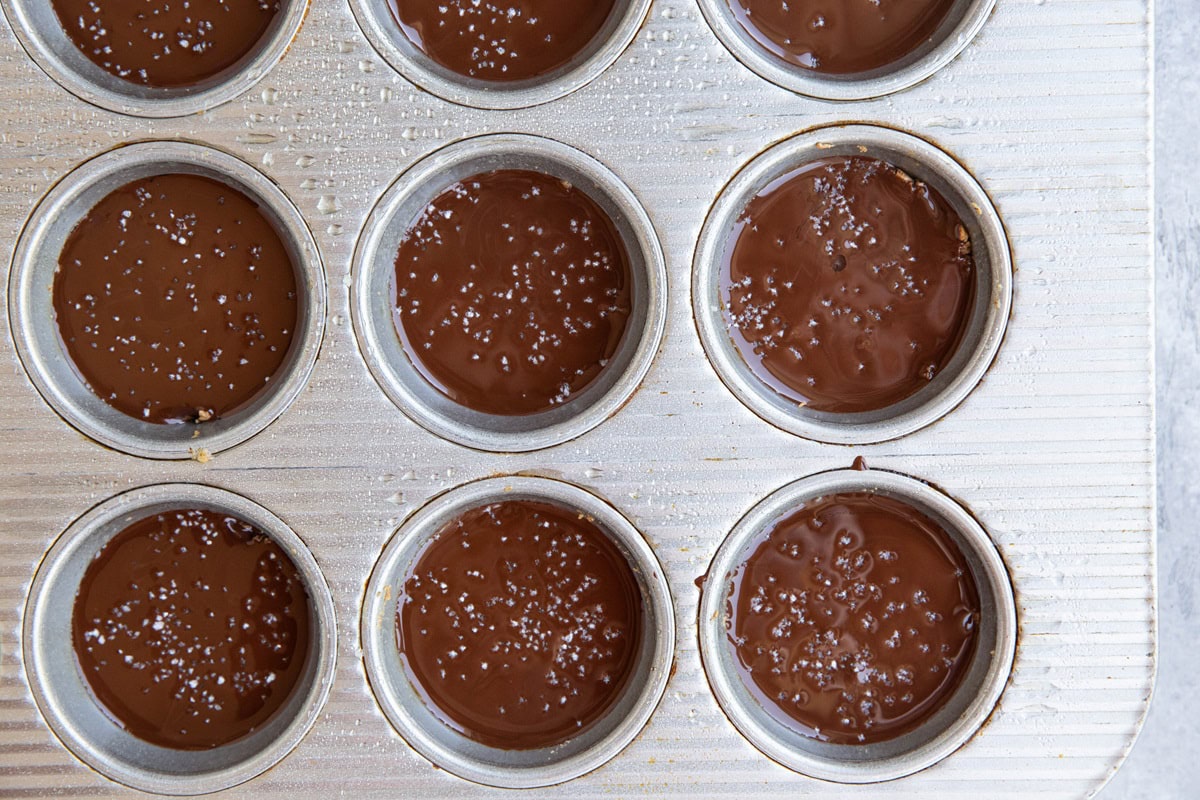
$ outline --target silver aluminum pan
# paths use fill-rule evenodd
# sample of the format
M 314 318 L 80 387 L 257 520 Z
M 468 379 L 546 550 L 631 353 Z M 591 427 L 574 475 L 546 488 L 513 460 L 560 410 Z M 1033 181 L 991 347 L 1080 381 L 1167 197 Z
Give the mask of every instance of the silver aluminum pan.
M 199 484 L 159 484 L 139 488 L 108 499 L 78 518 L 51 547 L 33 582 L 25 612 L 24 642 L 27 674 L 38 704 L 51 729 L 75 755 L 104 775 L 132 787 L 163 794 L 196 795 L 232 787 L 257 776 L 287 756 L 316 721 L 330 689 L 335 670 L 336 648 L 332 632 L 336 627 L 333 600 L 316 560 L 294 532 L 273 513 L 241 495 Z M 293 694 L 267 724 L 250 735 L 209 751 L 184 751 L 152 745 L 129 734 L 96 704 L 72 653 L 72 637 L 63 633 L 71 628 L 75 595 L 89 565 L 106 544 L 133 522 L 173 508 L 199 508 L 232 514 L 256 526 L 275 541 L 296 567 L 310 599 L 311 637 L 307 663 Z
M 366 581 L 386 542 L 404 519 L 444 490 L 490 475 L 526 473 L 567 480 L 607 500 L 641 532 L 662 564 L 676 607 L 676 669 L 648 725 L 615 759 L 576 780 L 531 792 L 539 797 L 744 796 L 819 798 L 1080 798 L 1097 791 L 1131 745 L 1150 694 L 1155 657 L 1154 492 L 1148 26 L 1146 4 L 1129 0 L 1003 1 L 963 53 L 925 82 L 897 94 L 848 105 L 811 100 L 762 80 L 727 53 L 692 0 L 656 0 L 634 41 L 605 73 L 562 99 L 522 111 L 482 111 L 451 104 L 412 86 L 377 55 L 345 3 L 315 2 L 286 56 L 253 88 L 202 115 L 156 120 L 114 114 L 83 102 L 44 75 L 0 21 L 0 243 L 3 264 L 38 199 L 81 162 L 117 144 L 150 138 L 199 140 L 253 163 L 291 197 L 311 228 L 326 266 L 329 294 L 326 336 L 306 389 L 273 425 L 205 463 L 151 461 L 104 449 L 75 432 L 51 410 L 29 380 L 7 336 L 0 336 L 0 735 L 0 795 L 127 796 L 131 793 L 83 764 L 54 737 L 35 704 L 22 658 L 22 615 L 32 575 L 55 538 L 89 508 L 128 488 L 178 481 L 210 483 L 250 497 L 281 517 L 307 544 L 328 579 L 338 617 L 338 666 L 329 700 L 311 731 L 286 759 L 232 793 L 290 800 L 337 797 L 498 797 L 511 795 L 436 769 L 393 730 L 371 692 L 362 661 L 359 614 Z M 850 447 L 806 441 L 763 422 L 732 395 L 709 365 L 695 331 L 687 283 L 699 231 L 722 187 L 757 154 L 801 131 L 845 122 L 865 122 L 912 132 L 958 159 L 991 197 L 1008 232 L 1015 267 L 1013 309 L 1003 344 L 983 379 L 956 409 L 926 428 L 884 443 Z M 604 163 L 640 199 L 661 240 L 670 286 L 665 337 L 643 385 L 617 414 L 577 439 L 537 452 L 498 454 L 475 451 L 433 436 L 403 415 L 372 380 L 349 323 L 352 252 L 369 213 L 389 184 L 421 158 L 454 141 L 497 131 L 537 134 L 577 148 Z M 781 484 L 848 464 L 858 454 L 873 466 L 927 479 L 972 512 L 993 539 L 1012 576 L 1020 627 L 1012 677 L 993 715 L 963 747 L 930 768 L 899 780 L 859 787 L 815 781 L 770 760 L 740 735 L 714 699 L 698 656 L 696 577 L 705 573 L 724 537 L 751 508 Z
M 847 444 L 870 444 L 910 433 L 948 414 L 977 386 L 999 350 L 1010 313 L 1012 298 L 1012 264 L 1005 229 L 990 199 L 976 181 L 951 156 L 915 136 L 879 126 L 851 124 L 815 129 L 775 144 L 745 166 L 722 191 L 700 233 L 692 273 L 692 303 L 698 332 L 713 368 L 733 393 L 765 420 L 795 434 L 820 441 Z M 749 202 L 770 183 L 802 164 L 822 157 L 861 155 L 884 160 L 941 193 L 963 222 L 973 246 L 976 284 L 974 304 L 969 313 L 965 335 L 954 356 L 934 379 L 911 397 L 879 411 L 850 414 L 834 414 L 806 409 L 775 391 L 754 373 L 732 342 L 725 320 L 724 300 L 719 293 L 719 271 L 728 256 L 735 224 Z
M 629 521 L 605 501 L 572 484 L 538 477 L 514 476 L 485 479 L 464 485 L 437 497 L 407 519 L 385 548 L 368 582 L 362 614 L 362 638 L 368 679 L 384 713 L 409 744 L 439 767 L 468 780 L 499 787 L 537 788 L 569 781 L 611 761 L 641 731 L 660 701 L 672 666 L 675 635 L 674 612 L 667 580 L 653 551 Z M 511 500 L 538 500 L 583 514 L 609 536 L 630 565 L 642 593 L 643 632 L 627 689 L 603 718 L 579 736 L 558 745 L 541 749 L 507 751 L 479 744 L 444 724 L 425 704 L 422 690 L 416 689 L 396 647 L 396 617 L 404 583 L 429 541 L 449 522 L 469 510 L 492 503 Z
M 115 112 L 146 117 L 179 117 L 205 111 L 244 93 L 273 68 L 289 47 L 308 10 L 308 0 L 281 0 L 282 12 L 266 32 L 257 47 L 225 74 L 212 78 L 193 88 L 167 88 L 140 86 L 113 76 L 82 55 L 65 34 L 52 6 L 44 0 L 0 0 L 0 5 L 21 45 L 47 75 L 81 99 Z
M 996 0 L 957 0 L 943 22 L 924 44 L 896 64 L 863 74 L 829 75 L 791 65 L 761 47 L 735 17 L 730 4 L 733 0 L 698 0 L 701 10 L 714 32 L 735 58 L 764 79 L 795 92 L 815 98 L 846 101 L 869 99 L 901 91 L 930 77 L 957 57 L 984 26 L 996 4 Z
M 806 477 L 781 487 L 755 506 L 737 524 L 718 550 L 705 580 L 699 619 L 701 653 L 709 680 L 720 705 L 738 729 L 765 754 L 805 775 L 845 783 L 871 783 L 905 777 L 945 759 L 972 737 L 990 715 L 1008 681 L 1015 650 L 1018 621 L 1007 569 L 980 523 L 952 499 L 919 480 L 898 473 L 864 468 L 835 470 Z M 958 546 L 968 564 L 981 599 L 977 648 L 960 685 L 944 706 L 914 730 L 892 740 L 868 745 L 836 745 L 818 742 L 797 733 L 765 710 L 746 687 L 728 640 L 728 610 L 733 576 L 775 523 L 809 501 L 832 493 L 866 492 L 903 501 L 936 521 Z
M 302 215 L 274 182 L 246 162 L 214 148 L 178 141 L 139 142 L 113 149 L 85 162 L 56 184 L 33 212 L 18 241 L 10 273 L 10 319 L 13 341 L 28 375 L 51 406 L 83 434 L 120 451 L 147 458 L 184 459 L 220 452 L 252 437 L 276 419 L 302 391 L 316 361 L 325 324 L 326 284 L 317 246 Z M 209 426 L 151 424 L 122 413 L 97 397 L 71 362 L 54 317 L 52 293 L 61 247 L 74 228 L 98 201 L 131 180 L 172 172 L 204 175 L 239 189 L 253 199 L 274 223 L 293 263 L 299 296 L 296 330 L 290 347 L 269 386 L 247 404 Z
M 664 330 L 667 305 L 667 273 L 655 229 L 635 196 L 611 171 L 581 151 L 546 138 L 525 135 L 503 134 L 464 139 L 433 153 L 402 174 L 384 194 L 366 222 L 353 258 L 352 315 L 360 350 L 381 388 L 409 417 L 433 433 L 466 446 L 502 452 L 522 452 L 556 445 L 585 433 L 613 415 L 639 387 L 657 353 Z M 400 242 L 427 204 L 453 184 L 477 174 L 498 168 L 531 169 L 566 180 L 588 194 L 612 219 L 630 257 L 632 306 L 626 335 L 603 371 L 580 393 L 551 410 L 523 416 L 503 416 L 480 413 L 450 400 L 422 375 L 401 343 L 395 329 L 395 261 Z
M 605 71 L 621 54 L 637 34 L 651 5 L 651 0 L 616 0 L 612 14 L 591 45 L 562 67 L 545 76 L 504 84 L 497 84 L 461 76 L 436 63 L 410 41 L 399 28 L 390 0 L 349 0 L 351 8 L 366 37 L 384 60 L 414 84 L 447 101 L 482 109 L 517 109 L 554 101 L 587 84 Z

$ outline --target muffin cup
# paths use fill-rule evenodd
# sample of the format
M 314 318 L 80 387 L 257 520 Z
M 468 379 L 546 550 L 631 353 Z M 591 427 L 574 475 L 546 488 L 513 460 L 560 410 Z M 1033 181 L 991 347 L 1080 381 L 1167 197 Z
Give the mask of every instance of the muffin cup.
M 361 630 L 367 678 L 386 717 L 411 747 L 447 772 L 481 784 L 507 788 L 536 788 L 564 782 L 596 769 L 617 755 L 645 726 L 663 694 L 673 661 L 675 631 L 673 605 L 665 575 L 652 549 L 633 525 L 609 504 L 581 488 L 557 480 L 517 476 L 486 479 L 467 484 L 435 498 L 405 521 L 384 549 L 367 586 L 362 613 Z M 628 561 L 643 596 L 642 639 L 623 693 L 605 714 L 582 733 L 558 745 L 538 749 L 505 750 L 480 744 L 447 725 L 429 708 L 403 662 L 396 643 L 397 604 L 412 566 L 431 537 L 449 522 L 468 510 L 494 502 L 534 499 L 586 514 L 606 533 Z
M 246 163 L 224 152 L 191 143 L 165 141 L 132 144 L 112 150 L 85 162 L 59 181 L 34 210 L 17 243 L 9 285 L 9 313 L 17 352 L 32 382 L 54 410 L 76 429 L 104 445 L 135 456 L 159 459 L 188 459 L 203 450 L 213 454 L 253 437 L 281 414 L 300 393 L 315 363 L 323 333 L 326 303 L 325 281 L 316 244 L 299 211 L 271 180 Z M 186 173 L 208 177 L 245 192 L 272 220 L 293 261 L 298 293 L 297 323 L 290 349 L 268 386 L 245 406 L 223 418 L 199 425 L 159 425 L 135 419 L 108 405 L 85 384 L 75 367 L 62 340 L 53 309 L 53 285 L 63 244 L 79 221 L 107 194 L 130 181 L 165 173 Z
M 1004 226 L 985 191 L 953 157 L 922 139 L 888 128 L 865 125 L 847 125 L 817 129 L 777 143 L 754 158 L 726 185 L 705 220 L 695 252 L 692 274 L 692 306 L 697 329 L 709 360 L 720 378 L 741 402 L 769 423 L 798 436 L 832 444 L 871 444 L 898 438 L 932 424 L 960 404 L 980 382 L 999 349 L 1010 314 L 1013 285 L 1011 254 Z M 952 357 L 928 384 L 903 401 L 875 411 L 850 413 L 823 412 L 807 408 L 775 391 L 755 375 L 734 344 L 724 317 L 724 303 L 719 290 L 719 271 L 730 246 L 736 220 L 750 200 L 776 179 L 808 161 L 839 156 L 866 156 L 886 161 L 938 191 L 960 217 L 972 243 L 976 278 L 975 299 L 961 340 Z
M 942 23 L 924 44 L 896 62 L 868 72 L 844 75 L 824 74 L 789 63 L 767 50 L 736 20 L 729 4 L 734 0 L 698 0 L 702 13 L 716 37 L 735 58 L 763 79 L 796 93 L 818 99 L 841 101 L 865 100 L 898 92 L 924 81 L 956 58 L 981 30 L 994 9 L 996 0 L 958 0 Z
M 587 47 L 564 65 L 546 75 L 519 81 L 501 83 L 476 79 L 452 71 L 434 61 L 405 36 L 388 0 L 350 0 L 350 6 L 364 34 L 381 57 L 406 79 L 422 89 L 452 103 L 487 110 L 519 109 L 547 103 L 572 93 L 595 79 L 611 66 L 634 39 L 648 13 L 652 0 L 617 0 L 608 20 Z
M 315 559 L 295 533 L 274 514 L 243 496 L 197 484 L 161 484 L 136 489 L 103 502 L 72 523 L 47 552 L 34 578 L 25 607 L 23 629 L 24 662 L 32 694 L 47 724 L 70 751 L 98 772 L 115 781 L 143 791 L 174 795 L 196 795 L 221 790 L 247 781 L 279 762 L 299 743 L 317 719 L 333 681 L 336 655 L 336 620 L 331 594 Z M 159 512 L 184 507 L 234 514 L 265 532 L 294 563 L 310 598 L 310 647 L 305 670 L 288 700 L 264 726 L 245 737 L 213 749 L 190 751 L 161 747 L 135 737 L 111 719 L 95 699 L 79 667 L 70 635 L 75 597 L 88 566 L 105 545 L 131 523 Z
M 950 498 L 913 477 L 881 470 L 837 470 L 808 477 L 784 486 L 754 506 L 735 526 L 718 550 L 705 579 L 699 610 L 700 653 L 709 683 L 720 706 L 741 734 L 764 754 L 788 768 L 814 778 L 845 783 L 870 783 L 901 778 L 926 768 L 951 755 L 975 735 L 996 706 L 1011 673 L 1018 633 L 1016 607 L 1009 574 L 991 539 L 975 518 Z M 726 623 L 733 576 L 761 539 L 779 519 L 814 498 L 844 492 L 869 492 L 908 503 L 941 525 L 964 554 L 979 592 L 981 607 L 977 641 L 972 660 L 956 690 L 939 709 L 915 729 L 889 741 L 858 745 L 834 744 L 814 740 L 789 727 L 766 710 L 746 686 L 727 636 Z
M 666 270 L 661 248 L 649 218 L 631 191 L 604 165 L 574 148 L 548 139 L 520 134 L 495 134 L 459 141 L 424 158 L 395 181 L 370 213 L 354 256 L 352 281 L 354 329 L 368 367 L 387 396 L 414 421 L 443 438 L 484 451 L 523 452 L 554 446 L 584 434 L 614 414 L 637 389 L 650 367 L 662 337 L 666 318 Z M 567 403 L 539 413 L 517 416 L 487 414 L 462 406 L 440 392 L 421 375 L 406 352 L 394 324 L 394 264 L 401 239 L 426 206 L 450 185 L 476 174 L 498 169 L 530 169 L 567 180 L 583 191 L 611 218 L 630 257 L 632 309 L 621 344 L 601 373 Z
M 41 69 L 64 88 L 79 98 L 102 109 L 134 116 L 154 118 L 181 117 L 208 110 L 237 97 L 257 83 L 284 55 L 300 27 L 308 9 L 308 0 L 281 0 L 282 9 L 255 47 L 240 63 L 220 74 L 194 85 L 175 87 L 154 87 L 135 84 L 111 74 L 88 59 L 67 36 L 52 6 L 45 0 L 0 0 L 0 5 L 22 46 Z

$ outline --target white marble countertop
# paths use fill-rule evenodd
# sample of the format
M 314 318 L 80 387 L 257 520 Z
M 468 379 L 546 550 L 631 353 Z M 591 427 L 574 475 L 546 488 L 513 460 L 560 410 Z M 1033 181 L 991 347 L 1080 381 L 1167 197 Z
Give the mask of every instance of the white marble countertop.
M 1183 800 L 1200 797 L 1200 694 L 1195 685 L 1195 653 L 1200 634 L 1200 543 L 1196 524 L 1200 517 L 1200 414 L 1200 189 L 1191 171 L 1198 165 L 1196 133 L 1200 128 L 1200 77 L 1195 64 L 1200 36 L 1200 4 L 1195 0 L 1156 0 L 1156 143 L 1157 375 L 1159 654 L 1156 690 L 1141 737 L 1124 765 L 1100 795 L 1100 800 Z

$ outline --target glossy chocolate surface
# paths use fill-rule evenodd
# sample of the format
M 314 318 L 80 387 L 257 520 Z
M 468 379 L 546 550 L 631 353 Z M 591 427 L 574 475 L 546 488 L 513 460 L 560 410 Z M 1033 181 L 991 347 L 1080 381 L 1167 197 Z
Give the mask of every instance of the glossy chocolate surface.
M 808 737 L 837 744 L 866 744 L 893 739 L 917 728 L 952 697 L 974 655 L 980 608 L 979 594 L 967 562 L 949 535 L 925 514 L 898 500 L 868 493 L 846 493 L 817 498 L 776 522 L 733 576 L 727 623 L 728 636 L 744 681 L 770 715 Z
M 49 0 L 67 36 L 89 60 L 113 75 L 135 84 L 164 88 L 195 85 L 216 77 L 236 66 L 251 53 L 281 11 L 281 0 Z
M 81 220 L 65 241 L 53 287 L 53 302 L 60 335 L 78 372 L 96 395 L 124 414 L 152 423 L 203 423 L 235 412 L 267 388 L 288 352 L 297 322 L 297 282 L 291 258 L 276 229 L 254 201 L 240 191 L 210 178 L 188 174 L 166 174 L 134 181 L 108 194 Z
M 642 600 L 638 583 L 625 557 L 600 528 L 577 512 L 532 499 L 497 502 L 468 511 L 443 527 L 424 549 L 406 579 L 398 602 L 397 641 L 409 670 L 433 711 L 448 725 L 484 745 L 511 750 L 551 747 L 584 731 L 604 715 L 623 693 L 637 655 L 642 627 Z
M 788 63 L 820 73 L 849 74 L 869 72 L 898 62 L 928 42 L 954 6 L 955 0 L 763 0 L 728 0 L 737 21 L 762 47 Z
M 491 82 L 511 82 L 541 77 L 566 65 L 589 45 L 603 27 L 616 5 L 615 0 L 424 0 L 388 0 L 405 36 L 436 63 L 463 76 Z
M 256 527 L 233 516 L 209 510 L 183 509 L 159 513 L 130 524 L 105 545 L 86 570 L 75 601 L 71 635 L 78 664 L 94 696 L 110 718 L 134 736 L 156 745 L 183 750 L 210 749 L 241 738 L 267 723 L 288 698 L 303 673 L 309 648 L 309 600 L 304 586 L 290 558 Z
M 395 263 L 395 322 L 407 354 L 428 381 L 453 401 L 480 412 L 509 416 L 538 413 L 568 402 L 595 380 L 619 347 L 631 312 L 631 268 L 627 252 L 613 221 L 585 192 L 557 178 L 526 170 L 502 170 L 475 175 L 444 190 L 424 210 L 402 239 Z
M 967 327 L 975 295 L 976 274 L 969 236 L 958 215 L 936 190 L 880 160 L 863 157 L 832 157 L 809 162 L 783 175 L 754 197 L 738 217 L 720 272 L 720 294 L 732 338 L 743 360 L 762 381 L 790 400 L 817 411 L 840 413 L 866 412 L 886 408 L 915 394 L 930 382 L 953 357 Z

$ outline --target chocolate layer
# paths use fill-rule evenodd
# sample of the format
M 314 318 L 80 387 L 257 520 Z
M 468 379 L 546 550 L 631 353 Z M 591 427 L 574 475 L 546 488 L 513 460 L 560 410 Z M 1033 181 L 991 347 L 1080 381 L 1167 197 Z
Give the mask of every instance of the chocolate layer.
M 233 413 L 267 389 L 289 350 L 297 321 L 297 285 L 292 259 L 270 219 L 243 192 L 209 178 L 190 174 L 165 174 L 130 182 L 102 199 L 73 229 L 62 249 L 52 291 L 56 320 L 69 356 L 86 383 L 105 402 L 129 416 L 152 423 L 201 423 Z
M 627 251 L 611 219 L 586 193 L 558 178 L 526 170 L 499 170 L 474 176 L 448 187 L 427 206 L 402 239 L 395 262 L 396 326 L 407 353 L 427 380 L 453 401 L 483 413 L 522 416 L 547 410 L 570 400 L 594 381 L 620 346 L 631 310 L 631 269 Z
M 953 8 L 955 0 L 763 0 L 728 0 L 737 22 L 764 48 L 788 63 L 817 72 L 840 75 L 870 72 L 900 61 L 929 41 Z
M 491 82 L 511 82 L 539 77 L 565 66 L 588 46 L 604 26 L 616 4 L 614 0 L 406 0 L 388 0 L 405 36 L 436 63 L 463 76 Z
M 89 60 L 111 74 L 135 84 L 163 88 L 189 86 L 205 82 L 236 66 L 250 55 L 281 11 L 281 0 L 49 0 L 67 36 Z
M 625 557 L 597 525 L 580 513 L 539 501 L 516 500 L 490 504 L 468 511 L 442 528 L 424 549 L 405 580 L 398 607 L 397 636 L 400 652 L 434 713 L 463 734 L 486 745 L 508 750 L 554 747 L 588 729 L 612 707 L 627 685 L 638 652 L 642 621 L 642 600 L 638 583 Z
M 309 598 L 295 567 L 280 547 L 251 524 L 230 515 L 208 510 L 179 508 L 135 521 L 110 540 L 87 568 L 75 600 L 71 635 L 78 664 L 96 700 L 113 720 L 134 736 L 156 745 L 183 750 L 209 749 L 240 739 L 267 723 L 291 694 L 304 671 L 309 647 Z
M 980 604 L 977 587 L 961 550 L 937 523 L 904 501 L 858 491 L 814 499 L 776 522 L 733 576 L 727 623 L 729 641 L 746 685 L 770 714 L 807 737 L 838 744 L 868 744 L 893 739 L 917 728 L 948 701 L 960 684 L 975 653 Z
M 863 157 L 830 157 L 806 163 L 775 180 L 749 202 L 738 218 L 720 272 L 720 291 L 731 336 L 745 362 L 761 380 L 789 399 L 817 411 L 843 413 L 874 411 L 898 403 L 926 387 L 953 357 L 965 333 L 975 295 L 975 266 L 968 234 L 958 215 L 937 191 L 884 161 Z

